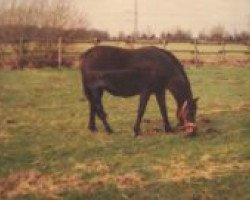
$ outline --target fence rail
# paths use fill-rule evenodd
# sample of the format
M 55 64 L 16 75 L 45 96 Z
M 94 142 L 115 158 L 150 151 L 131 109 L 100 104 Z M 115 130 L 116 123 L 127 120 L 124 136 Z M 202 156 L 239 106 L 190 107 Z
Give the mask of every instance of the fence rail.
M 93 40 L 95 41 L 87 40 L 76 40 L 72 41 L 62 38 L 58 38 L 54 40 L 40 39 L 35 39 L 29 40 L 21 38 L 19 40 L 5 41 L 0 41 L 0 68 L 4 66 L 12 63 L 16 65 L 15 68 L 22 68 L 31 63 L 34 65 L 54 65 L 51 67 L 56 67 L 60 68 L 64 65 L 72 65 L 84 51 L 93 46 L 102 44 L 122 47 L 127 48 L 137 48 L 142 46 L 151 45 L 157 46 L 168 50 L 176 54 L 179 59 L 183 61 L 188 60 L 187 58 L 183 58 L 178 54 L 185 54 L 189 56 L 189 60 L 198 67 L 202 61 L 201 57 L 208 56 L 217 56 L 217 59 L 226 61 L 228 55 L 234 54 L 236 57 L 240 55 L 239 60 L 245 60 L 250 63 L 250 42 L 240 43 L 212 42 L 200 41 L 197 40 L 184 42 L 149 41 L 123 41 L 115 40 L 103 41 Z

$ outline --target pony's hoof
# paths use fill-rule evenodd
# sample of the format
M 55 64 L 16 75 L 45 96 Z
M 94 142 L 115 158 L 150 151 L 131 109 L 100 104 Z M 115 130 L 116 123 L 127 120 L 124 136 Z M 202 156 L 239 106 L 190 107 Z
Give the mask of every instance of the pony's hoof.
M 112 131 L 108 131 L 107 134 L 109 135 L 114 133 L 113 129 Z
M 87 128 L 93 133 L 97 132 L 98 131 L 96 127 L 92 127 L 92 126 Z
M 165 127 L 165 133 L 174 133 L 176 131 L 171 127 Z
M 83 102 L 87 100 L 86 99 L 85 97 L 81 97 L 79 100 Z
M 141 134 L 139 133 L 134 133 L 134 138 L 139 138 L 137 137 Z
M 109 128 L 106 130 L 107 134 L 111 134 L 115 132 L 110 128 Z
M 135 138 L 139 136 L 141 132 L 140 128 L 136 128 L 135 126 L 134 131 L 134 136 Z

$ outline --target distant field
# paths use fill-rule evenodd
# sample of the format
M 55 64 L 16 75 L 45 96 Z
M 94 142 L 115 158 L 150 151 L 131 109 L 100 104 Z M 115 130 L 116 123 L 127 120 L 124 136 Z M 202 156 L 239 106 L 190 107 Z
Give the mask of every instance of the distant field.
M 153 199 L 211 199 L 215 200 L 228 199 L 237 199 L 246 200 L 250 198 L 250 91 L 250 68 L 227 68 L 206 66 L 202 68 L 189 68 L 188 72 L 195 95 L 200 97 L 198 116 L 198 136 L 193 138 L 185 138 L 181 132 L 171 135 L 166 135 L 163 131 L 159 110 L 154 97 L 150 99 L 142 126 L 143 135 L 136 139 L 132 137 L 132 129 L 136 114 L 138 97 L 123 99 L 104 94 L 104 105 L 109 116 L 109 120 L 116 133 L 107 136 L 100 122 L 98 121 L 99 132 L 93 135 L 87 130 L 88 112 L 88 104 L 86 100 L 82 101 L 80 73 L 76 70 L 54 70 L 50 69 L 15 71 L 0 71 L 0 199 L 31 200 L 58 199 L 70 200 L 87 199 L 132 199 L 136 200 Z M 169 113 L 171 123 L 176 125 L 175 112 L 175 105 L 172 97 L 168 96 Z

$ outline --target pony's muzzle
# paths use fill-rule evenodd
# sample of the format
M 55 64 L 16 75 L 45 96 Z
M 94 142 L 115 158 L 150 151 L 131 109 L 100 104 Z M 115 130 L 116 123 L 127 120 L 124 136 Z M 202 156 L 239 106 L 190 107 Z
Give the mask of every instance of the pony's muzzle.
M 196 124 L 194 123 L 187 122 L 189 123 L 185 123 L 184 128 L 185 132 L 187 136 L 194 136 L 196 134 L 197 128 Z

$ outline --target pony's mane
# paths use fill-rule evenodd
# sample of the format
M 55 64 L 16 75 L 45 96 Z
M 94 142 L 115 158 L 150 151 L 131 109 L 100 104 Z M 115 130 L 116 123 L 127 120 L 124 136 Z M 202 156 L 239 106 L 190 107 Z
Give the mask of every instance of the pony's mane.
M 189 89 L 191 95 L 192 97 L 191 85 L 188 77 L 186 73 L 183 65 L 182 64 L 171 52 L 164 49 L 158 48 L 160 51 L 170 58 L 173 63 L 174 61 L 175 67 L 175 69 L 177 69 L 183 77 Z
M 171 57 L 171 60 L 175 63 L 177 68 L 181 73 L 187 82 L 189 83 L 189 80 L 184 69 L 184 66 L 182 64 L 171 52 L 164 49 L 160 49 L 160 51 L 167 55 L 170 59 Z

